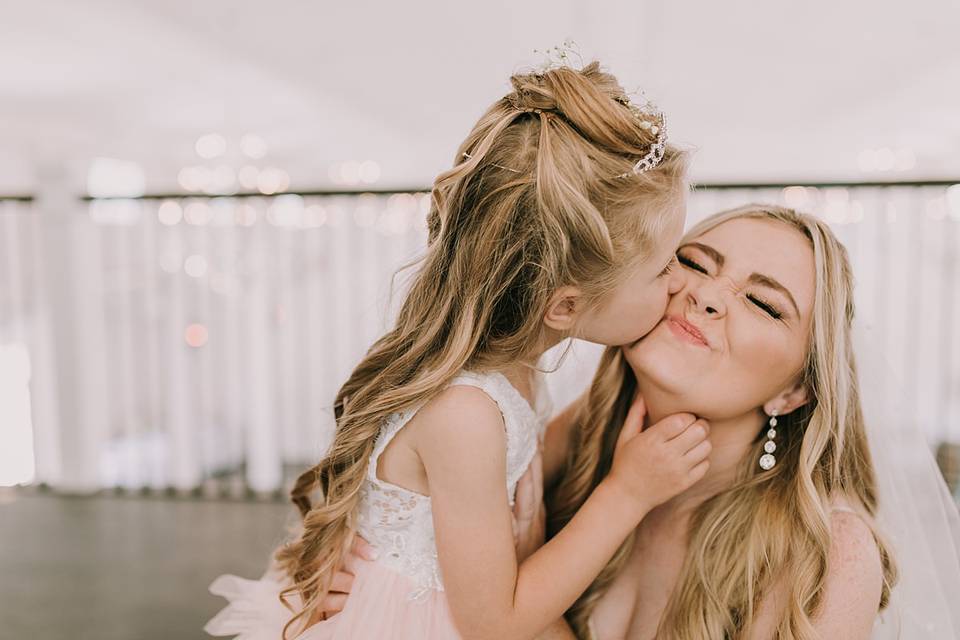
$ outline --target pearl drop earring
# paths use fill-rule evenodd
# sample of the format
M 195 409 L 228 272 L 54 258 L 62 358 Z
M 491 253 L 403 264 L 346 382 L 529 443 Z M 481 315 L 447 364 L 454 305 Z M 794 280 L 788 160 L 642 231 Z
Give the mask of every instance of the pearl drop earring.
M 759 462 L 761 469 L 768 470 L 774 467 L 776 463 L 776 459 L 773 453 L 776 449 L 776 443 L 773 441 L 776 436 L 776 431 L 778 410 L 774 409 L 769 420 L 769 428 L 767 432 L 767 436 L 768 440 L 764 443 L 764 448 L 765 454 L 760 457 Z

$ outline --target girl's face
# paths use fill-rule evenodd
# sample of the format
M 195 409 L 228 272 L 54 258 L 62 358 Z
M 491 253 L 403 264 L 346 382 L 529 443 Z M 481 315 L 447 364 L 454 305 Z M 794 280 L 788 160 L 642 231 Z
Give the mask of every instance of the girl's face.
M 595 343 L 617 346 L 631 344 L 650 332 L 662 318 L 670 296 L 679 291 L 683 281 L 675 256 L 676 247 L 682 236 L 686 213 L 685 202 L 681 201 L 680 206 L 670 213 L 660 240 L 649 258 L 639 261 L 633 266 L 630 274 L 599 306 L 586 312 L 580 322 L 580 337 Z
M 740 416 L 757 409 L 797 382 L 806 357 L 815 293 L 815 270 L 812 246 L 803 234 L 783 223 L 770 220 L 743 218 L 727 221 L 679 247 L 677 254 L 684 280 L 678 293 L 673 296 L 660 323 L 645 339 L 625 350 L 626 358 L 636 373 L 644 396 L 656 396 L 659 410 L 666 413 L 682 410 L 715 420 Z

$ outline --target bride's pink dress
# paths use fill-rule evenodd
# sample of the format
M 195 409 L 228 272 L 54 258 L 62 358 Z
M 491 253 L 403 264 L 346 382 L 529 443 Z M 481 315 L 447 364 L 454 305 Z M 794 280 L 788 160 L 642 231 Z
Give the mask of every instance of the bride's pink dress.
M 429 498 L 376 478 L 377 461 L 391 440 L 415 413 L 414 409 L 391 417 L 381 429 L 364 483 L 359 511 L 359 534 L 376 548 L 379 555 L 375 561 L 362 561 L 344 609 L 328 620 L 315 623 L 296 640 L 405 640 L 456 639 L 460 637 L 453 622 L 446 599 L 438 563 Z M 279 593 L 286 585 L 284 577 L 273 569 L 257 581 L 230 575 L 219 576 L 210 587 L 210 591 L 227 599 L 230 604 L 206 624 L 205 631 L 214 636 L 236 636 L 238 640 L 279 640 L 284 625 L 293 615 L 279 600 Z M 512 505 L 518 481 L 535 455 L 545 419 L 549 416 L 549 402 L 542 379 L 538 385 L 537 410 L 532 409 L 521 394 L 500 373 L 477 373 L 463 372 L 451 384 L 479 387 L 495 401 L 503 414 L 507 438 L 507 465 L 506 488 Z M 291 604 L 300 604 L 292 595 Z

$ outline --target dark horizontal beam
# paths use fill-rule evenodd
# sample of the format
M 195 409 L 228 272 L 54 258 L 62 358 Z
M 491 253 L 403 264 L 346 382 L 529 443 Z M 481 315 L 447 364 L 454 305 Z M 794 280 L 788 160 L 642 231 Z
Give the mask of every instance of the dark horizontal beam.
M 842 181 L 806 182 L 802 181 L 786 182 L 744 183 L 711 183 L 695 184 L 694 189 L 707 191 L 712 190 L 759 189 L 779 189 L 796 186 L 823 188 L 890 188 L 947 187 L 960 183 L 960 179 L 952 180 L 916 180 L 894 181 L 863 181 L 859 182 L 853 181 L 846 182 Z
M 727 190 L 778 189 L 794 186 L 825 188 L 897 188 L 948 187 L 960 183 L 959 179 L 947 180 L 863 181 L 827 181 L 749 182 L 738 183 L 734 182 L 701 183 L 694 186 L 696 191 Z M 350 196 L 366 194 L 379 195 L 410 194 L 426 193 L 430 189 L 426 187 L 412 187 L 408 188 L 376 189 L 326 189 L 286 191 L 279 193 L 267 195 L 257 192 L 246 192 L 231 194 L 155 193 L 132 197 L 95 197 L 87 195 L 79 197 L 83 201 L 106 200 L 155 200 L 197 198 L 213 198 L 217 197 L 238 198 L 271 197 L 282 195 L 299 195 L 305 197 Z M 0 195 L 0 201 L 33 202 L 35 195 L 24 194 L 22 195 Z
M 255 198 L 274 197 L 282 195 L 297 195 L 305 197 L 353 196 L 367 194 L 378 195 L 415 194 L 428 192 L 429 188 L 398 188 L 394 189 L 351 189 L 329 190 L 313 190 L 299 191 L 289 190 L 268 195 L 257 192 L 243 192 L 231 194 L 176 193 L 165 193 L 147 194 L 136 197 L 104 197 L 82 196 L 81 199 L 85 201 L 100 200 L 153 200 L 199 198 Z

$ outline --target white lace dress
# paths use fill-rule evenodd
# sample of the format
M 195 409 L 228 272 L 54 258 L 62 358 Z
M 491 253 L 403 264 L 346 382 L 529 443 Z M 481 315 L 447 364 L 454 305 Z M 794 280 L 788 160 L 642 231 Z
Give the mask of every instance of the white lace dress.
M 389 443 L 416 412 L 415 408 L 387 419 L 378 437 L 363 487 L 359 511 L 358 533 L 378 550 L 378 560 L 371 562 L 362 561 L 344 610 L 329 620 L 317 623 L 303 633 L 297 640 L 396 639 L 458 639 L 447 604 L 435 545 L 430 498 L 384 481 L 376 476 L 377 461 Z M 249 580 L 230 575 L 220 576 L 210 587 L 210 592 L 227 598 L 231 603 L 204 627 L 208 634 L 219 636 L 237 636 L 238 640 L 277 640 L 291 614 L 279 601 L 278 594 L 285 585 L 279 574 L 269 570 L 260 580 Z M 478 387 L 496 402 L 503 416 L 506 432 L 507 473 L 504 484 L 512 506 L 518 481 L 533 459 L 551 408 L 544 381 L 538 378 L 536 409 L 532 408 L 502 374 L 463 372 L 450 384 Z

